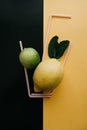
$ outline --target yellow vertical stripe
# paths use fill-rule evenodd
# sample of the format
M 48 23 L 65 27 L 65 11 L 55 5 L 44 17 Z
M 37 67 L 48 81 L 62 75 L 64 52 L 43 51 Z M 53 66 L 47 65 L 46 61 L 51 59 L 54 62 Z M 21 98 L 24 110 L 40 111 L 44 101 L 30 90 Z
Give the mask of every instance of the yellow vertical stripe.
M 44 40 L 46 34 L 49 15 L 54 13 L 59 14 L 68 14 L 72 16 L 72 19 L 68 20 L 69 19 L 53 19 L 52 22 L 49 35 L 48 38 L 48 43 L 51 37 L 55 35 L 58 35 L 60 39 L 58 40 L 64 40 L 66 39 L 71 41 L 72 42 L 72 46 L 69 57 L 68 58 L 64 68 L 64 78 L 60 85 L 59 86 L 55 91 L 52 97 L 48 99 L 44 99 L 43 104 L 43 130 L 87 130 L 87 0 L 74 0 L 76 1 L 70 0 L 44 0 Z M 49 57 L 48 56 L 46 51 L 45 58 Z

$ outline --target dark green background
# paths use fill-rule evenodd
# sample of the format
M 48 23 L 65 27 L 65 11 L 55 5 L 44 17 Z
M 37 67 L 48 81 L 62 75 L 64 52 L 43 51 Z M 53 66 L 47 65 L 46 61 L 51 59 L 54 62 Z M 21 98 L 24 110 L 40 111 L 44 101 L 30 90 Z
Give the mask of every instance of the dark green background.
M 22 128 L 26 129 L 27 128 L 30 130 L 42 130 L 43 128 L 43 100 L 41 99 L 31 99 L 28 97 L 26 85 L 23 68 L 19 62 L 18 56 L 20 51 L 18 41 L 21 40 L 23 41 L 23 46 L 26 47 L 31 47 L 36 48 L 42 58 L 43 46 L 43 1 L 41 0 L 0 0 L 0 123 L 2 124 L 3 128 L 7 129 L 11 128 L 13 130 L 13 128 Z M 33 88 L 32 77 L 33 70 L 29 72 L 29 73 L 31 88 L 32 86 Z

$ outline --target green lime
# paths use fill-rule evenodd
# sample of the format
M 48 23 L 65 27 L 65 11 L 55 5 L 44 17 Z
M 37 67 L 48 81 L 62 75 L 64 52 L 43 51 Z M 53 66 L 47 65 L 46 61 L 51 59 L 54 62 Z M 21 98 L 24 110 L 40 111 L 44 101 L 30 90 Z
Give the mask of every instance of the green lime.
M 25 48 L 20 52 L 19 57 L 20 63 L 25 67 L 29 69 L 35 68 L 38 64 L 40 61 L 40 56 L 36 49 L 29 47 L 30 48 Z

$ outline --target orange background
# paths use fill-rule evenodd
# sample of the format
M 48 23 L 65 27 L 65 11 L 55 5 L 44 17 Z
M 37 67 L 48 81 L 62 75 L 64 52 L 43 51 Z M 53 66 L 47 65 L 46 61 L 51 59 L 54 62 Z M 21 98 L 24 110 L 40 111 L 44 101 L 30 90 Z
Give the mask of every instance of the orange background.
M 72 18 L 70 19 L 61 19 L 63 18 L 57 19 L 53 19 L 52 22 L 49 34 L 48 41 L 49 43 L 49 39 L 53 37 L 54 35 L 58 35 L 60 41 L 66 39 L 71 41 L 72 45 L 70 53 L 64 68 L 64 76 L 63 80 L 59 86 L 55 91 L 51 98 L 47 99 L 45 98 L 43 102 L 43 130 L 87 130 L 87 0 L 74 0 L 76 1 L 70 0 L 44 0 L 44 39 L 45 41 L 48 23 L 48 19 L 50 14 L 55 14 L 53 13 L 60 14 L 67 14 L 72 16 Z M 47 53 L 45 53 L 46 59 L 47 57 Z

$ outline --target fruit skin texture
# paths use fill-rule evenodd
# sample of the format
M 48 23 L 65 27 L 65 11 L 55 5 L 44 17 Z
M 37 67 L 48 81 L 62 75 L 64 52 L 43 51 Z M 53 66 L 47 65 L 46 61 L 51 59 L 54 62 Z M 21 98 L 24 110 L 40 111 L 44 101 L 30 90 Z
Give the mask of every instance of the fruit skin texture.
M 30 48 L 25 48 L 20 52 L 19 57 L 20 63 L 25 67 L 29 69 L 31 69 L 37 66 L 40 61 L 40 56 L 38 52 L 33 48 L 29 47 Z
M 50 58 L 52 59 L 48 59 L 41 62 L 39 64 L 36 68 L 33 75 L 34 86 L 34 90 L 35 92 L 44 91 L 49 91 L 55 89 L 61 81 L 63 79 L 64 71 L 62 64 L 56 59 L 54 58 Z

